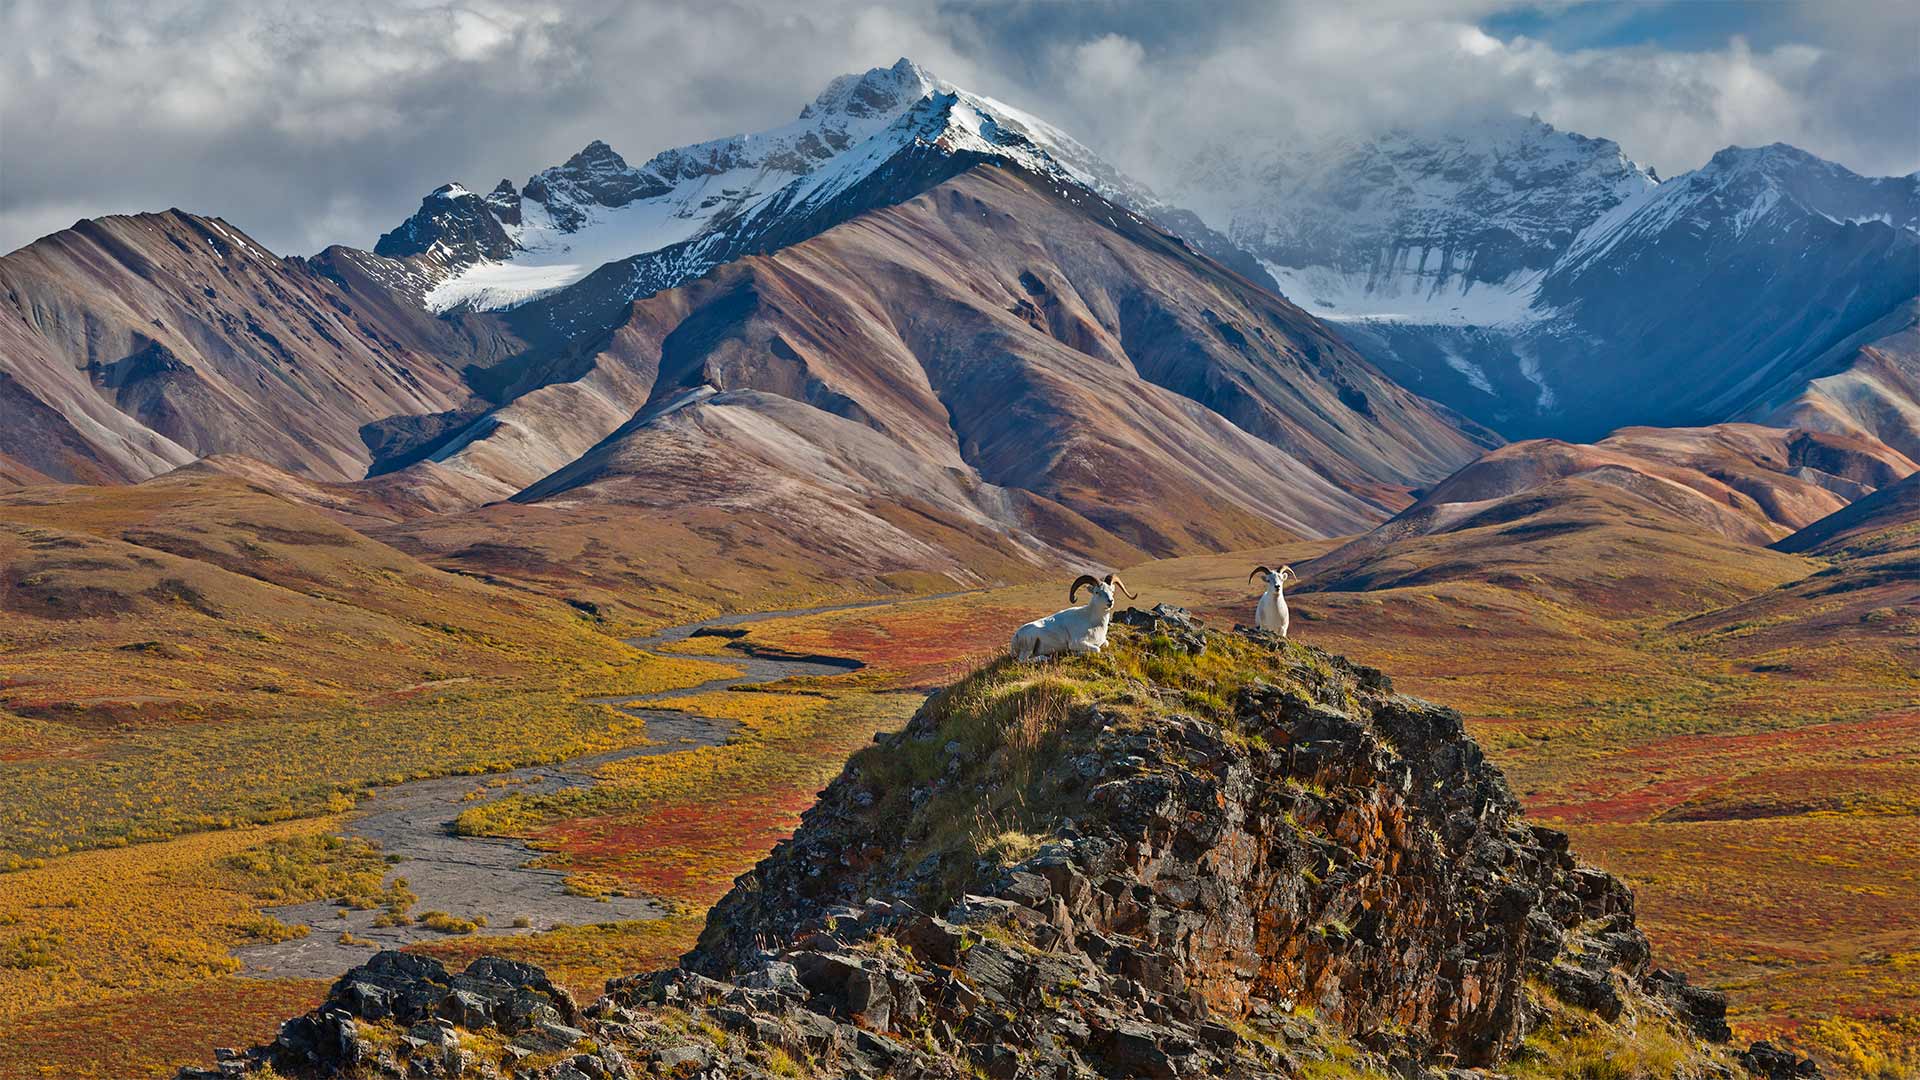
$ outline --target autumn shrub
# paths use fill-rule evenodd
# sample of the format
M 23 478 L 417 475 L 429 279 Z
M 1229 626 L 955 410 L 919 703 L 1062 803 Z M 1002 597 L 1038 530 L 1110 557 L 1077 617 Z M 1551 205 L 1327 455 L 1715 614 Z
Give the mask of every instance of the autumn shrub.
M 438 932 L 451 935 L 460 935 L 473 933 L 486 923 L 484 919 L 461 918 L 442 911 L 429 911 L 420 915 L 417 921 L 419 925 Z

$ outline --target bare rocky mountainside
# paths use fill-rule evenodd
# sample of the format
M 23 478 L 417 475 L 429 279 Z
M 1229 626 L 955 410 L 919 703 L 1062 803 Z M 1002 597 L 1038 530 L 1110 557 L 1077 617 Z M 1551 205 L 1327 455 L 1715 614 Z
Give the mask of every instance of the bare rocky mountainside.
M 593 532 L 630 533 L 633 515 L 686 528 L 694 549 L 718 554 L 715 514 L 735 514 L 724 539 L 757 543 L 776 530 L 838 572 L 1015 573 L 1073 556 L 1111 561 L 1252 543 L 1273 533 L 1326 536 L 1368 527 L 1499 440 L 1474 423 L 1398 387 L 1318 322 L 1204 252 L 1229 249 L 1045 122 L 947 84 L 905 61 L 835 82 L 788 126 L 662 153 L 636 169 L 600 142 L 516 188 L 505 181 L 485 196 L 448 184 L 369 252 L 336 246 L 309 260 L 274 256 L 222 221 L 179 212 L 86 222 L 0 259 L 8 349 L 0 353 L 0 454 L 59 481 L 134 482 L 198 460 L 349 517 L 392 524 L 392 538 L 491 574 L 534 574 L 553 552 L 526 550 L 527 505 Z M 1193 225 L 1181 239 L 1154 218 Z
M 999 660 L 933 696 L 908 726 L 855 757 L 787 839 L 714 908 L 698 946 L 676 968 L 610 980 L 605 997 L 583 1007 L 529 966 L 482 958 L 457 974 L 428 959 L 387 952 L 340 978 L 323 1006 L 284 1025 L 277 1041 L 182 1077 L 247 1076 L 270 1065 L 286 1077 L 510 1076 L 545 1080 L 671 1076 L 1130 1077 L 1504 1074 L 1534 1068 L 1568 1076 L 1656 1057 L 1685 1076 L 1733 1076 L 1742 1066 L 1791 1076 L 1799 1061 L 1761 1046 L 1740 1055 L 1725 1046 L 1724 999 L 1654 965 L 1626 886 L 1576 860 L 1563 834 L 1522 821 L 1512 794 L 1451 711 L 1398 695 L 1379 672 L 1256 633 L 1222 634 L 1165 608 L 1127 612 L 1108 652 L 1038 669 Z
M 696 283 L 638 304 L 628 326 L 663 344 L 651 395 L 636 417 L 580 459 L 520 493 L 521 501 L 732 498 L 762 504 L 786 484 L 842 485 L 872 497 L 911 491 L 947 515 L 992 523 L 1016 492 L 1053 501 L 1148 552 L 1229 545 L 1277 525 L 1307 535 L 1344 532 L 1400 501 L 1402 491 L 1480 449 L 1427 403 L 1397 388 L 1301 313 L 1220 268 L 1148 222 L 1116 212 L 1080 189 L 1046 183 L 1023 171 L 985 164 L 898 206 L 884 208 L 791 249 L 734 263 Z
M 459 372 L 465 350 L 452 326 L 417 318 L 335 280 L 304 261 L 276 256 L 217 218 L 170 212 L 85 221 L 0 259 L 0 450 L 57 480 L 120 482 L 141 480 L 213 453 L 242 453 L 323 480 L 359 480 L 374 459 L 360 432 L 365 425 L 393 415 L 437 414 L 469 396 Z

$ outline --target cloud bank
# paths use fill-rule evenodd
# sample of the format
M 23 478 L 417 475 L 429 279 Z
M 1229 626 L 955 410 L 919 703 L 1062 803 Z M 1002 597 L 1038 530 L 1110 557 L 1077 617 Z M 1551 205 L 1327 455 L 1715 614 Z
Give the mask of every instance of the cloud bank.
M 300 3 L 265 0 L 15 0 L 0 19 L 0 250 L 97 214 L 178 207 L 225 216 L 279 252 L 310 253 L 335 242 L 367 246 L 446 179 L 487 187 L 503 176 L 518 181 L 600 137 L 635 162 L 668 147 L 787 121 L 835 75 L 911 56 L 943 77 L 1046 117 L 1152 182 L 1174 173 L 1207 140 L 1365 132 L 1488 110 L 1537 113 L 1557 126 L 1619 141 L 1629 154 L 1669 175 L 1698 165 L 1723 145 L 1787 141 L 1872 175 L 1920 169 L 1920 10 L 1905 2 L 1785 3 L 1750 9 L 1720 4 L 1720 25 L 1666 28 L 1661 4 L 1635 6 L 1635 38 L 1620 41 L 1613 8 L 1555 2 L 1378 0 L 1357 11 L 1346 5 L 1238 0 L 1196 5 L 1126 0 L 1036 3 L 989 0 L 814 1 L 804 7 L 770 0 L 490 0 Z

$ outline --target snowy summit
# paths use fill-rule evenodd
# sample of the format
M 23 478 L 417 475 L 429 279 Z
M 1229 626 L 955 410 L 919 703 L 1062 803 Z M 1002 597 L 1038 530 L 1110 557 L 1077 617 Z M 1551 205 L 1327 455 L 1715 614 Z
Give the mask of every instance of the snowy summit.
M 664 151 L 636 169 L 604 142 L 595 141 L 563 164 L 544 170 L 516 192 L 506 180 L 484 197 L 452 183 L 429 195 L 413 218 L 381 239 L 376 252 L 393 257 L 414 257 L 432 279 L 424 300 L 433 311 L 505 309 L 574 284 L 609 264 L 629 262 L 627 292 L 635 297 L 689 280 L 791 223 L 814 218 L 836 199 L 883 175 L 906 152 L 929 151 L 948 156 L 970 153 L 1001 159 L 1081 186 L 1128 205 L 1150 204 L 1152 196 L 1063 132 L 1004 103 L 954 87 L 905 57 L 892 66 L 837 78 L 789 124 L 755 134 L 739 135 Z

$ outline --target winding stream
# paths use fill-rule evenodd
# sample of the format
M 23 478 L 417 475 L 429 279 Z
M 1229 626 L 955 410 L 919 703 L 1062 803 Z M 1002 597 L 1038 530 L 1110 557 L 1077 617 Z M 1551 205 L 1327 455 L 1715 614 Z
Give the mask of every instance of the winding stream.
M 725 742 L 733 733 L 734 723 L 660 706 L 677 699 L 743 685 L 768 683 L 795 676 L 839 675 L 863 666 L 858 661 L 820 657 L 792 658 L 761 655 L 729 655 L 711 658 L 738 671 L 691 687 L 648 694 L 594 699 L 643 718 L 651 744 L 482 776 L 450 776 L 413 781 L 377 790 L 347 820 L 344 833 L 377 842 L 386 853 L 403 858 L 388 877 L 404 877 L 418 898 L 411 912 L 444 911 L 463 918 L 486 917 L 489 933 L 530 933 L 559 926 L 660 918 L 667 910 L 647 897 L 584 897 L 567 893 L 562 872 L 527 865 L 538 854 L 516 839 L 455 836 L 451 822 L 464 809 L 516 792 L 541 793 L 594 784 L 594 774 L 603 764 L 622 759 L 675 753 Z M 244 964 L 241 974 L 255 977 L 331 979 L 367 958 L 373 948 L 397 948 L 416 941 L 441 939 L 445 936 L 417 925 L 374 927 L 379 910 L 353 911 L 324 900 L 265 909 L 285 923 L 312 927 L 307 937 L 238 948 L 232 954 Z M 626 643 L 647 651 L 685 640 L 704 629 L 901 603 L 895 599 L 787 610 L 726 615 L 671 627 Z M 468 798 L 482 785 L 492 782 L 483 799 Z M 358 940 L 350 945 L 338 940 L 344 930 Z

